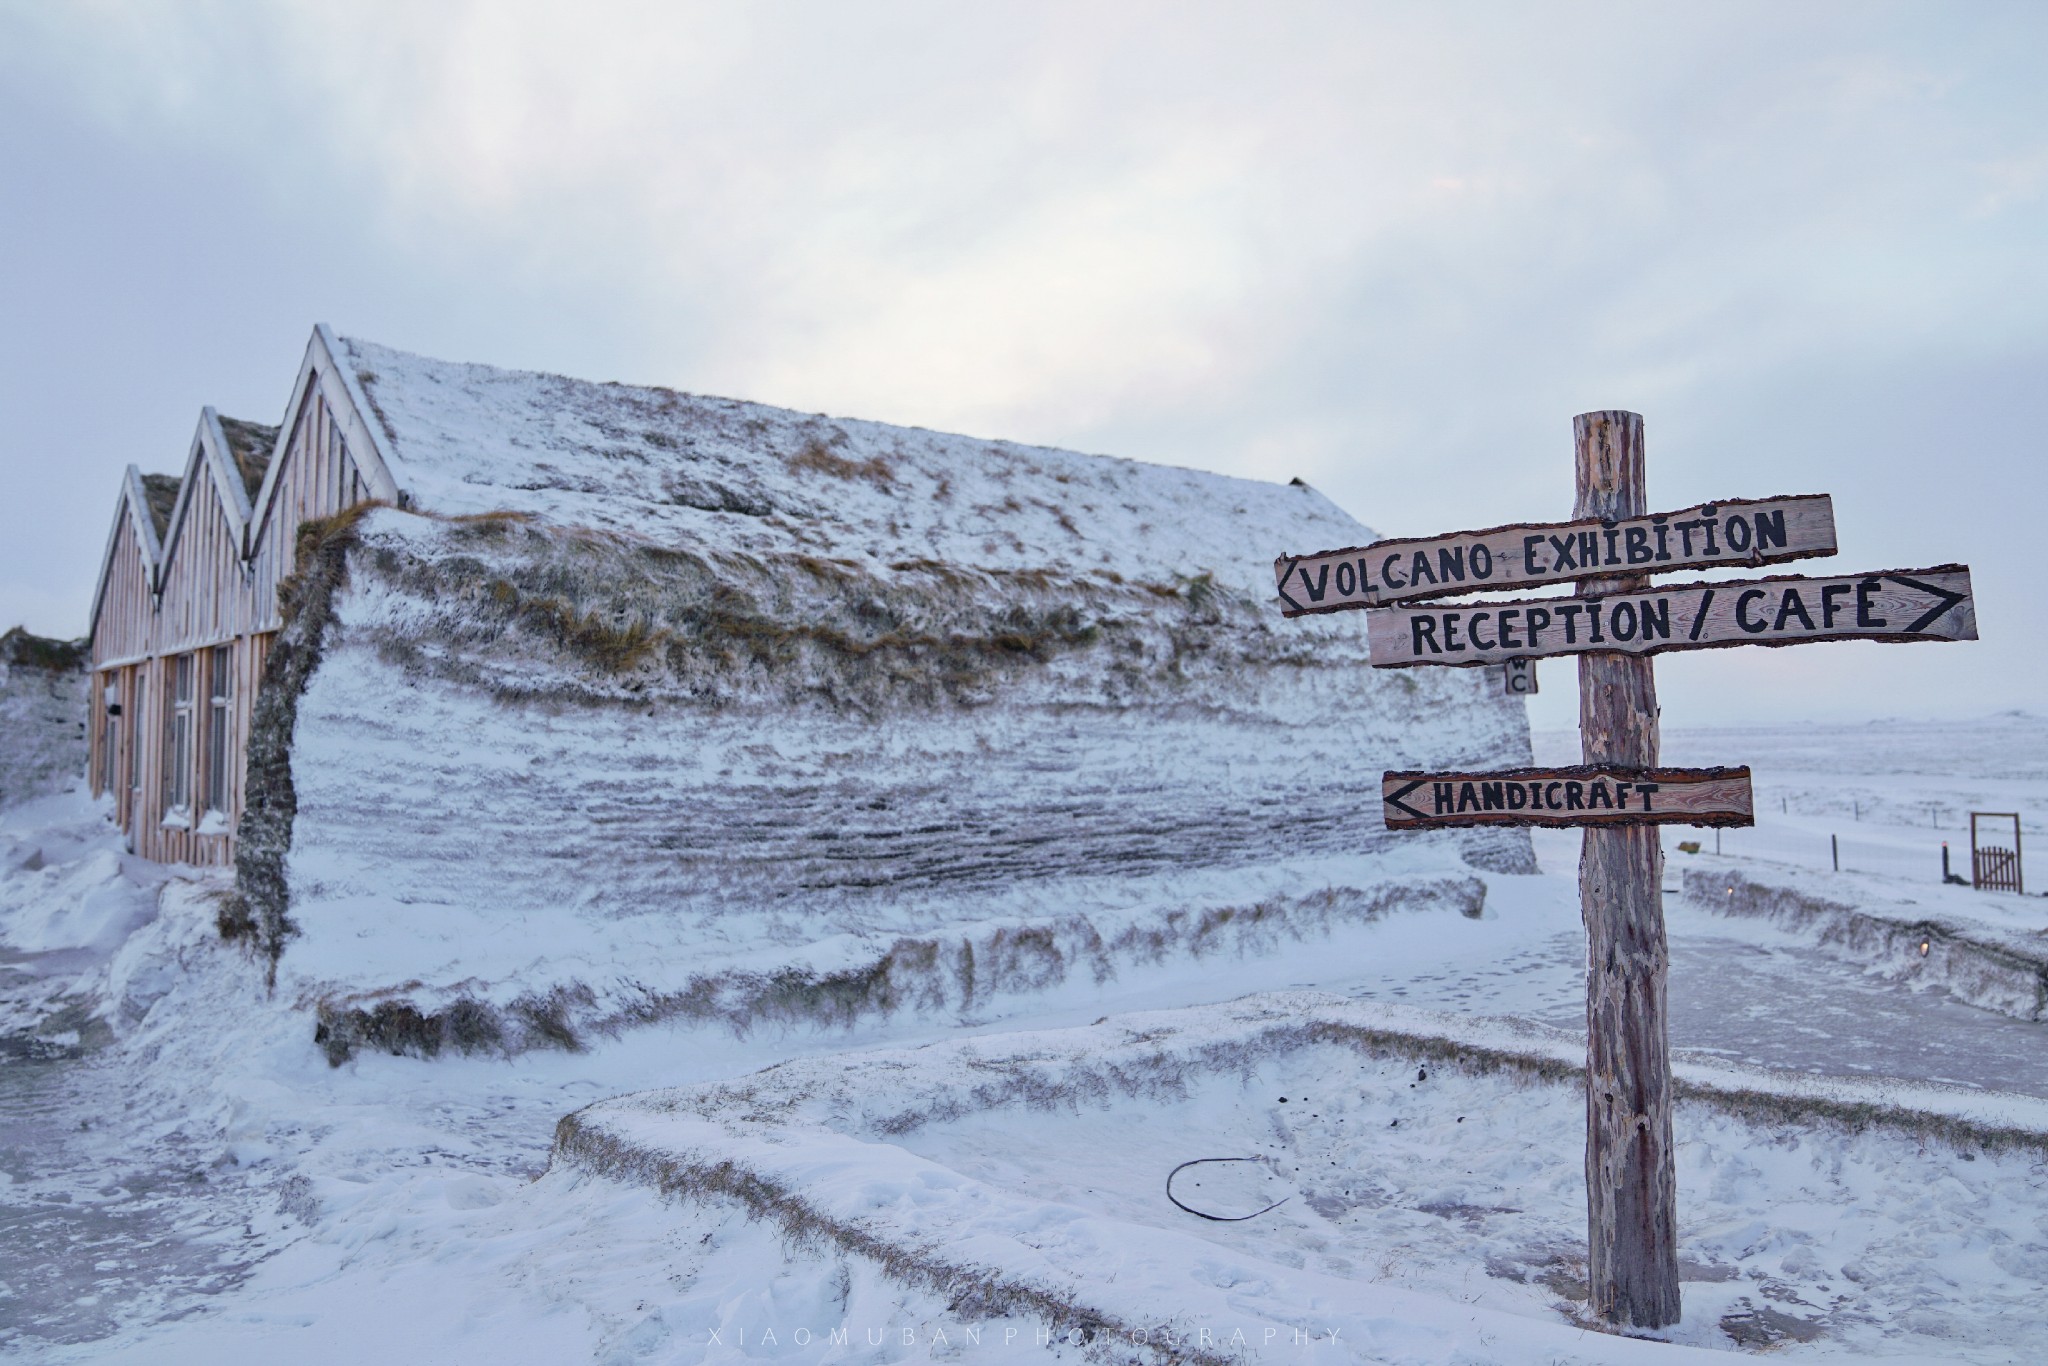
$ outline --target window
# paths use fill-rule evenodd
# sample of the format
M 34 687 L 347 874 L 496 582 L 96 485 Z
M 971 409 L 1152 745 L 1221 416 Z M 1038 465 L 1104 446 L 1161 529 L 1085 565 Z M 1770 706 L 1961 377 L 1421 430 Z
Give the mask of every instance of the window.
M 165 660 L 168 677 L 164 757 L 165 767 L 163 788 L 166 819 L 190 817 L 194 754 L 194 655 L 187 653 Z
M 233 645 L 223 645 L 206 652 L 210 665 L 209 707 L 207 721 L 207 809 L 224 817 L 229 814 L 234 754 L 232 713 L 233 695 Z

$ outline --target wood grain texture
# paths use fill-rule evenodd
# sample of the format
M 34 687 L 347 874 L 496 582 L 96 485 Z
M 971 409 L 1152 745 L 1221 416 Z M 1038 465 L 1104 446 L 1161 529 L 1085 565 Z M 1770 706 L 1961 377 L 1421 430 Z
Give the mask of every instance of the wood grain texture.
M 1584 765 L 1572 767 L 1437 773 L 1390 770 L 1382 778 L 1383 820 L 1388 829 L 1437 828 L 1485 825 L 1531 825 L 1561 828 L 1626 825 L 1752 826 L 1753 806 L 1750 769 L 1744 767 L 1631 769 L 1610 765 Z
M 1560 584 L 1622 572 L 1666 572 L 1704 568 L 1755 566 L 1834 554 L 1837 540 L 1829 495 L 1789 495 L 1762 499 L 1736 500 L 1639 517 L 1517 524 L 1419 539 L 1394 539 L 1275 560 L 1276 591 L 1284 616 L 1310 615 L 1458 594 Z
M 1394 668 L 1428 664 L 1472 668 L 1515 659 L 1608 653 L 1645 656 L 1667 652 L 1756 645 L 1777 646 L 1855 639 L 1900 643 L 1977 639 L 1969 567 L 1946 565 L 1823 578 L 1793 575 L 1652 587 L 1641 577 L 1587 581 L 1574 598 L 1521 599 L 1473 604 L 1386 607 L 1367 613 L 1373 667 Z
M 298 528 L 308 519 L 326 516 L 367 498 L 366 482 L 343 437 L 331 397 L 318 382 L 306 387 L 259 523 L 239 531 L 207 462 L 227 458 L 204 431 L 189 460 L 178 510 L 164 537 L 161 563 L 152 564 L 130 520 L 114 534 L 94 621 L 92 649 L 96 669 L 90 730 L 100 748 L 111 738 L 116 751 L 110 764 L 96 749 L 92 773 L 96 794 L 113 774 L 117 812 L 135 853 L 164 862 L 219 865 L 233 861 L 233 834 L 245 805 L 247 741 L 265 653 L 280 623 L 277 586 L 291 572 Z M 230 650 L 233 682 L 224 753 L 212 744 L 211 728 L 223 719 L 202 697 L 194 706 L 188 784 L 196 799 L 186 809 L 168 810 L 167 681 L 178 657 L 190 654 L 203 677 L 214 648 Z M 218 754 L 230 767 L 221 784 L 228 809 L 209 814 L 197 795 L 215 792 L 210 766 Z M 105 702 L 111 694 L 123 706 L 109 737 Z
M 1590 1307 L 1611 1322 L 1645 1328 L 1665 1327 L 1681 1317 L 1676 1242 L 1676 1201 L 1667 1003 L 1668 951 L 1661 903 L 1662 847 L 1655 826 L 1632 825 L 1584 831 L 1579 885 L 1588 940 L 1587 1181 Z M 1660 731 L 1652 660 L 1601 650 L 1581 655 L 1579 666 L 1582 754 L 1587 765 L 1657 768 Z M 1647 503 L 1643 427 L 1640 415 L 1608 410 L 1575 417 L 1576 516 L 1617 520 L 1641 515 Z M 1586 598 L 1639 592 L 1648 585 L 1641 576 L 1584 581 L 1577 592 Z

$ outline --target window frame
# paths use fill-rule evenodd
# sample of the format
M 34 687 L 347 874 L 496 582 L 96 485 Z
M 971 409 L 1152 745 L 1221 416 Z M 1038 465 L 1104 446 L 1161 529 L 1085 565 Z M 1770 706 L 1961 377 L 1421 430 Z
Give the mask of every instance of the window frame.
M 165 657 L 166 685 L 164 689 L 164 771 L 162 775 L 163 824 L 189 827 L 195 793 L 196 733 L 196 663 L 193 651 Z
M 232 815 L 234 753 L 233 749 L 234 645 L 230 643 L 213 647 L 203 653 L 207 656 L 205 801 L 204 811 L 228 819 Z

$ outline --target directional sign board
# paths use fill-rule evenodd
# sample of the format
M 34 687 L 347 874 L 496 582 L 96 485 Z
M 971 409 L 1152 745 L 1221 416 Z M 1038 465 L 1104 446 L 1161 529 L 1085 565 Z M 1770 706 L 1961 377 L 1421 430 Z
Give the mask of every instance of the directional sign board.
M 1718 567 L 1750 567 L 1836 553 L 1832 499 L 1825 494 L 1714 503 L 1687 510 L 1618 520 L 1520 524 L 1425 539 L 1381 541 L 1373 545 L 1279 558 L 1274 566 L 1283 615 L 1291 617 L 1448 595 L 1565 583 L 1585 578 Z
M 1777 646 L 1848 638 L 1899 642 L 1977 639 L 1968 567 L 1946 566 L 1831 578 L 1794 576 L 1658 587 L 1585 598 L 1568 597 L 1469 604 L 1387 607 L 1368 612 L 1368 635 L 1372 666 L 1382 668 L 1422 665 L 1479 666 L 1517 659 L 1603 651 L 1635 655 L 1745 645 Z
M 1383 774 L 1383 819 L 1389 830 L 1485 825 L 1536 825 L 1556 827 L 1657 824 L 1736 827 L 1753 825 L 1752 779 L 1748 767 L 1635 770 L 1597 766 L 1442 773 L 1391 771 Z

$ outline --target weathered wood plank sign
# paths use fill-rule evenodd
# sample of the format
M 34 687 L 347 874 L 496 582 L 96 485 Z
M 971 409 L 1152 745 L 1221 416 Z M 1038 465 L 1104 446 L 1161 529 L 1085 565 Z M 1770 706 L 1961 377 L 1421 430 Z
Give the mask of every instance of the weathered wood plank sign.
M 1316 614 L 1440 596 L 1556 584 L 1605 575 L 1766 564 L 1834 554 L 1837 548 L 1831 498 L 1826 495 L 1798 495 L 1756 500 L 1736 500 L 1680 511 L 1624 519 L 1518 524 L 1424 539 L 1395 540 L 1275 560 L 1277 588 L 1285 617 Z
M 1528 825 L 1574 827 L 1627 824 L 1675 824 L 1734 827 L 1753 825 L 1752 779 L 1748 767 L 1629 769 L 1611 766 L 1585 765 L 1566 768 L 1437 773 L 1392 770 L 1383 774 L 1383 818 L 1388 829 L 1438 828 L 1489 825 Z
M 1949 565 L 1930 569 L 1889 571 L 1836 578 L 1792 576 L 1658 587 L 1583 597 L 1377 608 L 1367 612 L 1372 666 L 1386 668 L 1425 664 L 1473 666 L 1501 663 L 1510 659 L 1601 652 L 1636 655 L 1746 645 L 1785 645 L 1828 640 L 1861 639 L 1898 642 L 1977 639 L 1968 567 Z
M 1592 1311 L 1615 1323 L 1657 1329 L 1681 1318 L 1667 1009 L 1667 955 L 1658 824 L 1751 825 L 1754 809 L 1748 768 L 1661 768 L 1653 655 L 1667 651 L 1852 639 L 1891 641 L 1976 639 L 1969 570 L 1960 565 L 1829 578 L 1792 576 L 1654 587 L 1648 576 L 1676 570 L 1772 563 L 1836 552 L 1832 503 L 1824 494 L 1726 502 L 1677 513 L 1648 515 L 1642 417 L 1617 409 L 1575 417 L 1575 521 L 1526 524 L 1277 559 L 1279 603 L 1286 617 L 1364 608 L 1373 667 L 1501 665 L 1511 693 L 1516 671 L 1540 656 L 1578 655 L 1582 767 L 1462 773 L 1387 772 L 1382 779 L 1383 819 L 1390 830 L 1506 824 L 1584 827 L 1579 884 L 1587 940 L 1587 1119 L 1588 1279 Z M 1573 597 L 1414 606 L 1417 599 L 1574 582 Z
M 1505 661 L 1503 665 L 1503 681 L 1505 694 L 1515 696 L 1535 695 L 1540 691 L 1535 661 L 1527 658 L 1516 658 Z

